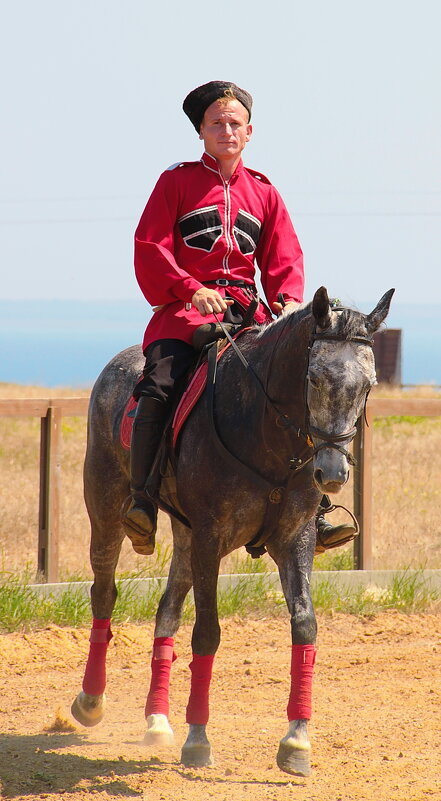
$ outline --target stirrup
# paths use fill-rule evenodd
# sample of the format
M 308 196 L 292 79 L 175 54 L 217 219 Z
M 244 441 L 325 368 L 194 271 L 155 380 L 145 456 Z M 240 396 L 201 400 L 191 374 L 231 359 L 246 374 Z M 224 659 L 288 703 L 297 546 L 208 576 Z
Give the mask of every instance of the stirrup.
M 316 515 L 316 519 L 321 516 L 331 513 L 337 509 L 342 509 L 347 512 L 352 519 L 354 526 L 356 530 L 356 535 L 358 535 L 360 530 L 357 519 L 351 510 L 346 507 L 342 505 L 336 504 L 331 504 L 327 507 L 319 506 Z
M 354 524 L 353 526 L 349 524 L 345 523 L 333 526 L 325 520 L 325 530 L 320 531 L 320 526 L 317 524 L 315 555 L 319 555 L 330 549 L 342 546 L 352 541 L 359 533 L 359 527 L 357 519 L 351 511 L 342 505 L 331 504 L 327 508 L 319 507 L 316 517 L 316 521 L 325 514 L 335 511 L 338 507 L 344 510 L 350 515 Z

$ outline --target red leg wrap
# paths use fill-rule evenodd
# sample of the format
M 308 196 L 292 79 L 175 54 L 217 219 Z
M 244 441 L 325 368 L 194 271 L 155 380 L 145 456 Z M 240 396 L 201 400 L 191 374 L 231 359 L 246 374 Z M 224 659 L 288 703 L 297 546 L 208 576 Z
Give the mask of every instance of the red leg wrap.
M 94 617 L 90 637 L 90 643 L 89 654 L 87 662 L 82 686 L 85 693 L 92 695 L 100 695 L 104 692 L 106 684 L 106 657 L 108 645 L 112 637 L 110 626 L 110 618 L 106 619 L 95 619 Z
M 154 639 L 153 652 L 151 664 L 151 682 L 145 708 L 145 716 L 147 717 L 152 714 L 165 714 L 168 718 L 169 712 L 169 687 L 171 666 L 176 657 L 173 649 L 174 643 L 174 638 L 170 637 L 158 637 Z
M 316 649 L 314 645 L 292 645 L 291 674 L 291 686 L 289 699 L 287 709 L 288 720 L 311 719 L 311 713 L 312 681 L 316 653 Z
M 189 667 L 192 673 L 191 680 L 191 689 L 190 696 L 186 712 L 186 722 L 189 724 L 195 724 L 206 725 L 209 719 L 209 690 L 214 659 L 214 655 L 206 655 L 204 656 L 193 654 L 193 659 Z

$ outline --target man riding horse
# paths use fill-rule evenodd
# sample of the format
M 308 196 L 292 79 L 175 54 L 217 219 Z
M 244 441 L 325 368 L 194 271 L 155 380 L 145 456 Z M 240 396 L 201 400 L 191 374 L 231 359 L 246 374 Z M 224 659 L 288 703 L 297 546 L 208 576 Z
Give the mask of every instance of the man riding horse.
M 146 488 L 167 419 L 178 388 L 195 359 L 192 336 L 203 322 L 215 322 L 218 315 L 225 322 L 241 323 L 251 302 L 258 299 L 254 279 L 257 262 L 268 306 L 259 300 L 254 316 L 256 323 L 271 322 L 273 312 L 279 315 L 296 308 L 303 300 L 304 275 L 302 251 L 285 205 L 280 195 L 265 176 L 243 165 L 241 155 L 252 134 L 251 116 L 252 96 L 231 82 L 212 81 L 193 90 L 184 100 L 183 108 L 204 144 L 204 153 L 198 162 L 182 162 L 172 166 L 161 175 L 148 201 L 135 234 L 135 272 L 141 290 L 155 312 L 145 331 L 143 350 L 146 360 L 142 379 L 135 388 L 134 395 L 138 402 L 133 426 L 130 459 L 131 481 L 131 503 L 124 507 L 122 522 L 136 552 L 148 555 L 154 552 L 157 512 L 157 505 Z M 317 550 L 346 543 L 353 538 L 356 529 L 350 525 L 331 526 L 322 515 L 329 502 L 324 496 L 317 518 Z

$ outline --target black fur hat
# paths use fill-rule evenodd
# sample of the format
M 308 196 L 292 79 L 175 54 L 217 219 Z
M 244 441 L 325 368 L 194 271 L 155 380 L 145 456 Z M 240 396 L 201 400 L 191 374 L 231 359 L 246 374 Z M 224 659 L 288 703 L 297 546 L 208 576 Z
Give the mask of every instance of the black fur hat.
M 225 90 L 230 89 L 235 97 L 246 109 L 251 119 L 252 96 L 247 92 L 231 82 L 219 81 L 212 81 L 196 88 L 188 94 L 183 103 L 183 109 L 185 113 L 189 118 L 198 133 L 200 132 L 200 126 L 206 109 L 215 101 L 224 96 Z

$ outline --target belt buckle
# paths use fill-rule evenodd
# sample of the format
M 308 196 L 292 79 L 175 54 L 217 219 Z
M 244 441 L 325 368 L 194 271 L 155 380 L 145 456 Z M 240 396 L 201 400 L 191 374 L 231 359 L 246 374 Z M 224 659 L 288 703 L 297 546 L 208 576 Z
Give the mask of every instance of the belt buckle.
M 216 284 L 219 286 L 225 286 L 223 287 L 229 286 L 229 283 L 228 279 L 224 278 L 220 278 L 216 279 Z

